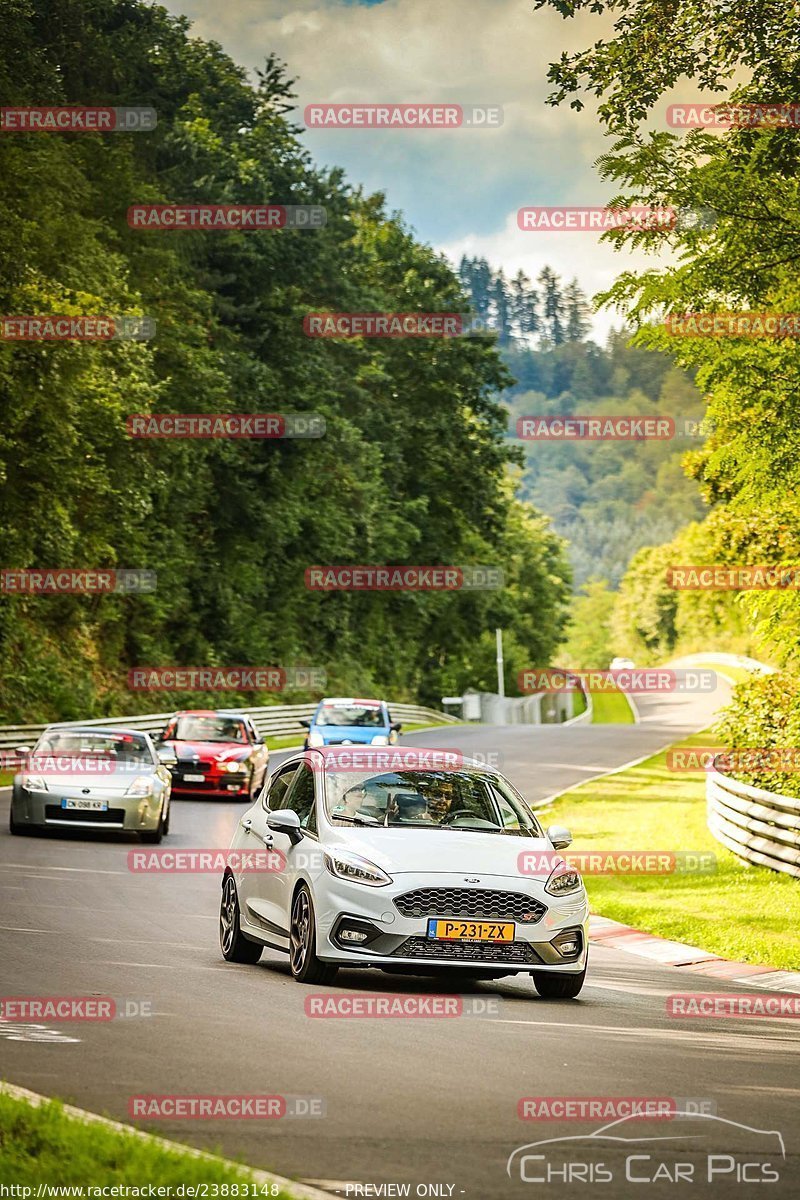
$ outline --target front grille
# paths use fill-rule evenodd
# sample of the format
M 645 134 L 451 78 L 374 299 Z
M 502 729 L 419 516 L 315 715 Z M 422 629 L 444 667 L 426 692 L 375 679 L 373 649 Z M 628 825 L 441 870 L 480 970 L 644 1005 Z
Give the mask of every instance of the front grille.
M 512 920 L 531 925 L 539 920 L 547 910 L 545 905 L 531 897 L 520 893 L 491 890 L 452 888 L 421 888 L 395 898 L 394 904 L 404 916 L 419 918 L 433 916 L 479 919 Z
M 432 940 L 421 937 L 412 937 L 405 940 L 393 953 L 394 957 L 446 961 L 505 963 L 540 963 L 542 960 L 530 944 L 520 941 L 509 943 L 482 943 Z
M 175 769 L 180 773 L 184 772 L 193 773 L 207 773 L 211 770 L 213 765 L 211 761 L 201 761 L 196 763 L 185 760 L 181 760 Z
M 88 822 L 100 824 L 124 824 L 125 810 L 120 808 L 110 808 L 105 811 L 99 811 L 63 809 L 58 805 L 45 805 L 45 820 L 63 822 Z

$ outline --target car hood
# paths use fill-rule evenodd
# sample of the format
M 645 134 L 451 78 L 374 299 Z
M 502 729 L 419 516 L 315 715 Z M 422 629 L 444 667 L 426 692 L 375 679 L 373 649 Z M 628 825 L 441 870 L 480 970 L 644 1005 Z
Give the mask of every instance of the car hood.
M 527 879 L 546 880 L 561 857 L 546 838 L 515 837 L 497 834 L 451 830 L 383 828 L 374 831 L 360 827 L 345 828 L 337 826 L 327 845 L 337 844 L 369 859 L 392 875 L 407 873 L 430 872 L 438 875 L 451 874 L 462 879 L 481 880 L 483 876 L 500 876 L 513 877 L 520 881 Z M 522 854 L 529 856 L 522 869 L 520 858 Z
M 223 762 L 247 758 L 251 748 L 238 743 L 171 741 L 163 743 L 173 749 L 179 762 L 190 762 L 194 760 L 209 760 Z

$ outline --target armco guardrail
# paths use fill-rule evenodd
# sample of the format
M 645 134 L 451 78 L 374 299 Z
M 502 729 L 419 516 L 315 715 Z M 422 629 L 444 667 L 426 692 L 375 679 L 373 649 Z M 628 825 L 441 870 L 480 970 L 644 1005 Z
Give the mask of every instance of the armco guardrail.
M 225 710 L 249 715 L 261 736 L 303 736 L 304 730 L 299 721 L 311 716 L 317 707 L 316 702 L 296 705 L 251 707 Z M 112 717 L 84 721 L 52 722 L 59 726 L 79 725 L 99 729 L 120 726 L 152 733 L 160 731 L 175 709 L 163 712 L 144 715 Z M 416 705 L 390 702 L 389 707 L 393 719 L 406 723 L 460 723 L 457 718 L 439 711 Z M 19 745 L 32 745 L 47 726 L 45 724 L 0 727 L 0 752 L 12 751 Z
M 749 862 L 800 878 L 800 799 L 777 794 L 743 783 L 713 769 L 707 777 L 707 824 L 712 835 L 730 851 Z

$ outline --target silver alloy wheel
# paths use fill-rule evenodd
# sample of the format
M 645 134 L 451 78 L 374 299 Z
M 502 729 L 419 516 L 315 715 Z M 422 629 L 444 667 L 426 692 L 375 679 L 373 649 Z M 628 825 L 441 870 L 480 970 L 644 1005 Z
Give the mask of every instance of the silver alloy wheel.
M 232 876 L 228 876 L 224 886 L 220 912 L 220 937 L 221 947 L 224 955 L 229 954 L 231 950 L 236 933 L 236 928 L 238 917 L 238 903 L 235 882 Z
M 293 974 L 297 976 L 303 968 L 309 950 L 311 934 L 311 916 L 308 896 L 304 889 L 298 893 L 293 906 L 290 933 L 290 963 Z

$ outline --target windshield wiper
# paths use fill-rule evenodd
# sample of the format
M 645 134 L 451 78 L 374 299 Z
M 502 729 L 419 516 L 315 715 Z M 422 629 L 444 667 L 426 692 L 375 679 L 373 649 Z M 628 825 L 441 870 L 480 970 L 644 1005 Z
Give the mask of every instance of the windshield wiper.
M 334 814 L 330 815 L 332 820 L 344 821 L 362 826 L 379 826 L 383 823 L 370 816 L 361 816 L 346 814 Z

